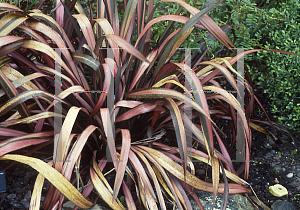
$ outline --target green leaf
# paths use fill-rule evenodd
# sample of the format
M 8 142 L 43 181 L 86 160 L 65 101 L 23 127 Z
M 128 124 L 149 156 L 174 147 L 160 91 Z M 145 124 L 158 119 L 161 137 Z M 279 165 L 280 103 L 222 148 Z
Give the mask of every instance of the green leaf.
M 161 68 L 165 63 L 173 47 L 179 38 L 183 36 L 186 32 L 198 22 L 200 18 L 204 15 L 211 9 L 215 8 L 218 5 L 212 4 L 211 5 L 202 10 L 195 15 L 187 21 L 184 25 L 168 43 L 163 52 L 158 62 L 154 72 L 154 76 L 152 78 L 152 82 L 154 81 L 155 77 Z

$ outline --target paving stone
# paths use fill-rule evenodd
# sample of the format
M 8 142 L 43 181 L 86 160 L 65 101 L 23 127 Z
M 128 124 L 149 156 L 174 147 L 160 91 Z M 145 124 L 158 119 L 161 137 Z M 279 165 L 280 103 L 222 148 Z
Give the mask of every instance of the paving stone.
M 271 207 L 272 207 L 272 210 L 297 210 L 295 206 L 290 202 L 279 200 L 278 200 L 273 203 Z
M 234 195 L 230 195 L 229 194 L 227 203 L 226 210 L 240 210 L 242 209 L 253 210 L 255 209 L 250 202 L 246 197 L 240 194 L 236 194 Z M 205 210 L 212 210 L 213 193 L 196 191 L 196 193 Z M 216 198 L 214 206 L 214 210 L 220 210 L 222 202 L 223 194 L 218 194 Z M 200 210 L 200 209 L 198 205 L 193 199 L 190 200 L 192 207 L 193 210 Z
M 63 204 L 63 206 L 62 210 L 72 210 L 75 206 L 71 201 L 67 201 L 67 202 Z M 96 205 L 86 210 L 111 210 L 104 207 L 100 206 L 97 204 Z

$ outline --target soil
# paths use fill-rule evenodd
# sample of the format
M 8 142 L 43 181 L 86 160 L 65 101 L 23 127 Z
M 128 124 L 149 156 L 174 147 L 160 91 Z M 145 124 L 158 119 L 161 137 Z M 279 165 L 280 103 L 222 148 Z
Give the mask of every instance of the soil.
M 292 154 L 295 148 L 290 139 L 283 140 L 287 136 L 283 136 L 277 140 L 276 142 L 264 135 L 254 133 L 253 136 L 252 161 L 250 165 L 250 173 L 248 183 L 251 184 L 259 199 L 269 207 L 278 199 L 285 200 L 292 202 L 294 206 L 300 209 L 300 160 L 300 154 Z M 30 198 L 36 177 L 38 173 L 33 169 L 23 164 L 16 164 L 12 167 L 5 171 L 6 175 L 6 181 L 7 191 L 4 193 L 0 193 L 0 210 L 28 209 Z M 288 189 L 289 195 L 279 198 L 273 196 L 268 191 L 269 186 L 270 186 L 279 183 Z M 206 167 L 199 165 L 196 169 L 196 174 L 205 177 Z M 49 186 L 49 182 L 45 182 L 42 194 L 42 201 L 45 197 Z M 1 163 L 1 171 L 5 165 L 9 164 L 8 162 Z M 286 177 L 291 173 L 293 174 L 291 178 Z M 300 145 L 300 141 L 296 140 L 296 144 Z M 208 170 L 207 175 L 212 174 Z M 209 177 L 206 181 L 212 181 Z M 96 194 L 92 197 L 96 199 Z M 99 202 L 103 205 L 100 198 Z
M 251 155 L 252 158 L 250 166 L 249 180 L 247 180 L 252 186 L 259 199 L 269 207 L 278 199 L 285 200 L 293 203 L 296 208 L 300 209 L 300 154 L 299 150 L 300 142 L 300 137 L 299 133 L 293 134 L 294 142 L 288 133 L 280 132 L 267 125 L 268 130 L 278 138 L 277 140 L 271 137 L 255 131 L 253 133 L 253 137 Z M 276 184 L 280 184 L 288 190 L 288 195 L 280 198 L 274 196 L 268 191 L 269 187 Z M 275 121 L 270 114 L 270 107 L 268 103 L 268 96 L 261 89 L 257 89 L 256 95 L 268 114 L 272 121 Z M 265 114 L 259 114 L 257 105 L 254 112 L 254 119 L 266 120 Z

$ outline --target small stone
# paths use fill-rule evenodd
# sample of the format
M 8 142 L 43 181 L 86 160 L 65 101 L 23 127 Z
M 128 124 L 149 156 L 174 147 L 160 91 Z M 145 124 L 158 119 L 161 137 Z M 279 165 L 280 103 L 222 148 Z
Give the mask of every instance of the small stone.
M 6 199 L 1 199 L 0 205 L 0 209 L 10 209 L 11 205 L 10 205 L 8 200 Z
M 270 145 L 275 145 L 275 143 L 271 136 L 269 136 L 268 139 Z
M 272 157 L 272 154 L 268 152 L 265 156 L 266 159 Z
M 249 203 L 248 199 L 240 194 L 237 194 L 233 195 L 229 195 L 226 209 L 235 210 L 245 209 L 250 210 L 254 210 L 254 208 L 250 202 Z M 198 196 L 200 201 L 203 205 L 204 209 L 212 209 L 212 207 L 213 193 L 201 192 L 196 192 L 196 193 Z M 223 199 L 222 195 L 217 195 L 215 202 L 214 209 L 220 209 L 221 204 Z M 200 210 L 196 202 L 191 202 L 193 210 L 199 209 Z
M 285 172 L 287 170 L 284 168 L 282 168 L 282 171 Z
M 24 185 L 27 185 L 32 176 L 31 172 L 26 172 L 26 174 L 24 178 Z
M 71 201 L 67 201 L 67 202 L 63 204 L 63 209 L 66 210 L 70 210 L 74 208 L 75 206 Z
M 97 204 L 96 205 L 89 209 L 90 210 L 109 210 L 107 208 L 100 206 Z
M 293 177 L 293 173 L 289 173 L 285 176 L 288 178 L 292 178 Z
M 29 189 L 25 195 L 24 199 L 26 199 L 30 200 L 31 198 L 31 191 Z
M 12 199 L 16 198 L 16 194 L 9 194 L 7 197 L 8 200 L 12 200 Z
M 298 172 L 297 174 L 297 178 L 298 176 L 300 179 L 300 172 Z
M 272 149 L 272 147 L 269 143 L 265 143 L 264 146 L 264 147 L 268 149 Z
M 278 200 L 274 202 L 271 207 L 272 207 L 272 210 L 296 210 L 296 207 L 291 203 L 286 201 Z
M 296 180 L 288 184 L 292 187 L 295 188 L 299 186 L 300 186 L 300 182 Z
M 23 206 L 18 202 L 16 201 L 14 201 L 11 203 L 13 207 L 18 208 L 23 208 Z
M 278 184 L 280 183 L 278 179 L 276 177 L 274 181 L 277 185 Z
M 28 199 L 24 199 L 19 202 L 26 208 L 29 208 L 30 204 L 30 201 Z

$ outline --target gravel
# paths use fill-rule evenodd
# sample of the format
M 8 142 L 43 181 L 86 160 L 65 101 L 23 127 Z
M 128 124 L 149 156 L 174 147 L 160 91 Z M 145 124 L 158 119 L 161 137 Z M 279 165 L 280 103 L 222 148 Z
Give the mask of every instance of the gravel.
M 252 161 L 250 165 L 250 174 L 248 182 L 251 184 L 254 190 L 258 196 L 260 200 L 268 206 L 273 208 L 272 204 L 279 200 L 288 201 L 283 204 L 292 205 L 297 209 L 300 209 L 300 160 L 299 162 L 300 157 L 299 153 L 297 154 L 292 154 L 296 147 L 291 143 L 291 140 L 282 141 L 287 137 L 283 136 L 276 141 L 274 140 L 275 144 L 269 144 L 271 148 L 262 142 L 270 141 L 270 139 L 262 135 L 254 136 L 252 152 Z M 285 187 L 288 191 L 288 195 L 280 198 L 276 197 L 269 193 L 268 187 L 276 184 L 280 184 Z M 297 145 L 300 145 L 299 140 L 296 140 Z M 282 207 L 282 209 L 288 209 L 288 207 Z

